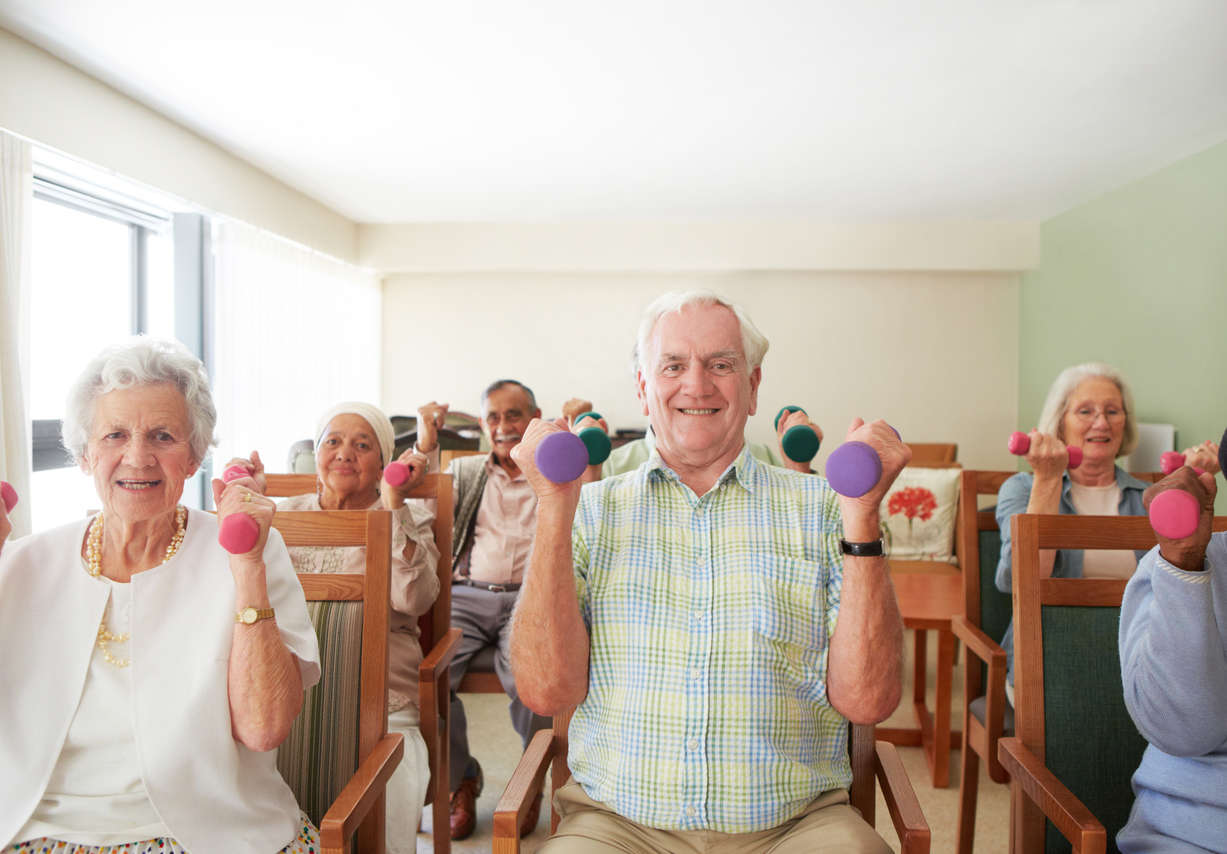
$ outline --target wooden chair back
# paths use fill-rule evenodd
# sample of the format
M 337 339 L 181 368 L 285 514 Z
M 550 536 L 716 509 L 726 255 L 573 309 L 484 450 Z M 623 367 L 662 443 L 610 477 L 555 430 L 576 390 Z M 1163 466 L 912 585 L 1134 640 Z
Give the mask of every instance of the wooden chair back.
M 351 776 L 379 749 L 403 742 L 401 734 L 387 734 L 387 704 L 391 518 L 387 512 L 341 511 L 277 512 L 272 523 L 289 546 L 360 546 L 366 549 L 367 562 L 364 574 L 298 574 L 321 645 L 322 680 L 308 692 L 303 709 L 279 754 L 279 763 L 303 809 L 319 824 L 322 850 L 382 854 L 385 845 L 384 796 L 386 777 L 375 793 L 361 799 L 369 803 L 363 814 L 361 805 L 341 796 L 350 790 Z M 343 705 L 354 702 L 352 650 L 343 649 L 353 641 L 350 629 L 355 621 L 361 622 L 356 714 Z M 316 760 L 322 779 L 304 779 L 298 776 Z M 351 735 L 356 718 L 356 753 L 352 743 L 342 743 Z M 356 607 L 331 609 L 327 606 L 352 603 Z M 321 623 L 328 622 L 338 631 L 331 631 Z M 356 848 L 351 848 L 356 833 Z
M 1080 802 L 1104 826 L 1108 851 L 1115 851 L 1115 836 L 1127 820 L 1134 799 L 1129 783 L 1146 746 L 1125 708 L 1118 650 L 1119 613 L 1126 579 L 1042 578 L 1039 571 L 1041 549 L 1148 549 L 1158 542 L 1146 516 L 1017 515 L 1011 520 L 1013 548 L 1015 643 L 1014 674 L 1016 737 Z M 1014 851 L 1021 853 L 1069 850 L 1068 839 L 1075 825 L 1073 818 L 1059 826 L 1047 823 L 1018 780 L 1011 781 Z M 1227 518 L 1215 518 L 1215 530 L 1227 530 Z
M 945 468 L 954 467 L 960 465 L 956 462 L 957 454 L 957 443 L 915 443 L 909 442 L 905 443 L 912 452 L 912 458 L 909 465 L 917 467 L 938 468 Z

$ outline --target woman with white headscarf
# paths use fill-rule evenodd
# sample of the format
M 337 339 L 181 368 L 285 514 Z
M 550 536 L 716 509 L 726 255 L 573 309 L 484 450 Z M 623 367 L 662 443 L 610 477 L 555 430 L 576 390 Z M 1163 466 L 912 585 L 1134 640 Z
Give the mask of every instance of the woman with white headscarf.
M 397 488 L 383 480 L 382 473 L 394 454 L 394 431 L 389 417 L 376 406 L 359 402 L 341 402 L 320 417 L 315 434 L 317 492 L 287 498 L 278 503 L 278 510 L 393 510 L 388 702 L 389 730 L 405 735 L 405 757 L 389 782 L 386 813 L 388 852 L 416 851 L 416 832 L 426 794 L 429 772 L 426 746 L 419 730 L 418 669 L 423 656 L 419 640 L 418 617 L 428 611 L 440 591 L 436 569 L 438 556 L 431 529 L 434 514 L 422 501 L 406 500 L 408 493 L 421 482 L 429 467 L 428 458 L 412 447 L 397 458 L 409 468 L 410 478 Z M 365 549 L 358 547 L 296 547 L 289 550 L 296 572 L 364 572 Z M 229 464 L 251 467 L 258 488 L 265 489 L 264 469 L 258 453 L 253 452 L 250 459 L 232 459 Z M 446 408 L 430 404 L 421 408 L 420 430 L 434 429 Z

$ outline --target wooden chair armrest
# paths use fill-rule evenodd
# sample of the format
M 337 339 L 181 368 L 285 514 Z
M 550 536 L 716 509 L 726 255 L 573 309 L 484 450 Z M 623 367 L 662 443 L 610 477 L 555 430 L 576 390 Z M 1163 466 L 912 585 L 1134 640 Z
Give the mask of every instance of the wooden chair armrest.
M 419 667 L 419 681 L 435 681 L 437 672 L 450 665 L 455 655 L 463 634 L 459 628 L 450 628 L 443 637 L 430 651 L 424 658 Z
M 928 854 L 930 847 L 930 830 L 917 797 L 895 746 L 879 739 L 875 744 L 875 772 L 882 790 L 884 799 L 901 844 L 901 851 L 907 854 Z
M 973 654 L 981 661 L 991 666 L 998 664 L 1004 670 L 1006 663 L 1006 654 L 999 644 L 988 636 L 978 627 L 972 624 L 963 615 L 957 615 L 951 618 L 951 628 L 954 635 L 963 641 L 969 653 Z
M 554 753 L 553 729 L 543 729 L 535 733 L 514 771 L 495 808 L 493 823 L 494 839 L 519 839 L 519 829 L 533 800 L 543 789 L 545 775 Z
M 1071 844 L 1076 854 L 1104 854 L 1106 847 L 1106 831 L 1085 806 L 1060 781 L 1017 737 L 999 739 L 998 746 L 999 760 L 1029 799 L 1033 801 Z
M 325 851 L 342 851 L 353 834 L 375 804 L 378 797 L 384 793 L 388 781 L 403 757 L 404 749 L 404 736 L 400 733 L 387 733 L 361 763 L 324 816 L 319 826 L 321 847 Z

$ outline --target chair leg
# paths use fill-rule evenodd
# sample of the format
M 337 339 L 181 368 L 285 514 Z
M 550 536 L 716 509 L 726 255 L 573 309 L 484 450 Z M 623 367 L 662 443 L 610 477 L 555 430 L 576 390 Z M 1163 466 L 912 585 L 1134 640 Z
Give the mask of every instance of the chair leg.
M 979 757 L 969 743 L 968 732 L 969 728 L 965 722 L 961 758 L 960 795 L 958 817 L 958 825 L 959 831 L 956 854 L 972 854 L 974 845 L 977 800 L 978 794 Z

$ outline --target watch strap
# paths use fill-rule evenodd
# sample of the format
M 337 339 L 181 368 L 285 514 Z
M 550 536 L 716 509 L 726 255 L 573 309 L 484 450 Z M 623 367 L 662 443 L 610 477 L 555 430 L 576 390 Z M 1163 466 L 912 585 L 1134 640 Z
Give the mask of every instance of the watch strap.
M 842 554 L 861 557 L 877 557 L 884 556 L 884 544 L 882 539 L 878 539 L 870 542 L 850 542 L 841 538 L 840 542 Z

